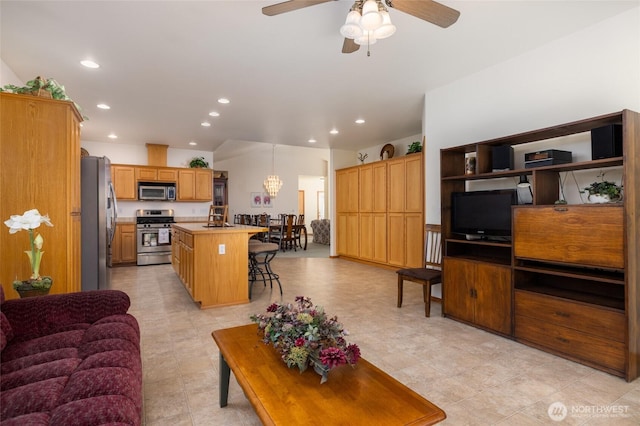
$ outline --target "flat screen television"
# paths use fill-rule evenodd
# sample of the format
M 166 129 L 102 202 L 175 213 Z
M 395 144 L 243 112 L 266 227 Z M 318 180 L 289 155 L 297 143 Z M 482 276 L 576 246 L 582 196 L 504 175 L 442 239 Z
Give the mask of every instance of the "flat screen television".
M 515 189 L 505 189 L 503 190 L 473 191 L 467 192 L 453 192 L 451 196 L 451 228 L 453 233 L 466 235 L 472 237 L 494 239 L 511 239 L 511 206 L 517 204 L 517 193 Z

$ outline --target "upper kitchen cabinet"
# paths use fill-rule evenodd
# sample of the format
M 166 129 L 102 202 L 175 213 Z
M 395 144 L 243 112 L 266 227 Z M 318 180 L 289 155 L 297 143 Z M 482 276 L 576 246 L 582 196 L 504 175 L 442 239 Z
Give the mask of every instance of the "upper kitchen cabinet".
M 165 167 L 143 166 L 135 166 L 135 176 L 137 181 L 148 182 L 169 182 L 173 183 L 177 182 L 178 175 L 177 170 L 178 169 Z
M 177 201 L 207 201 L 211 202 L 213 197 L 213 174 L 211 169 L 180 169 L 178 172 L 178 177 L 177 190 L 178 194 Z
M 40 270 L 41 274 L 51 276 L 53 280 L 51 294 L 80 291 L 81 263 L 81 249 L 80 226 L 81 216 L 80 183 L 80 123 L 83 119 L 72 102 L 55 100 L 27 95 L 0 93 L 0 196 L 0 218 L 4 221 L 12 215 L 21 215 L 27 210 L 38 209 L 41 214 L 50 216 L 53 227 L 42 226 L 36 231 L 44 237 L 44 254 Z M 24 252 L 29 246 L 29 235 L 26 231 L 9 235 L 8 228 L 0 233 L 0 250 L 2 257 L 0 264 L 0 282 L 8 299 L 17 298 L 18 294 L 12 289 L 12 282 L 16 279 L 28 279 L 31 274 L 30 264 Z
M 122 165 L 113 165 L 112 163 L 111 168 L 112 180 L 114 187 L 117 200 L 137 200 L 136 181 L 136 169 L 134 166 Z

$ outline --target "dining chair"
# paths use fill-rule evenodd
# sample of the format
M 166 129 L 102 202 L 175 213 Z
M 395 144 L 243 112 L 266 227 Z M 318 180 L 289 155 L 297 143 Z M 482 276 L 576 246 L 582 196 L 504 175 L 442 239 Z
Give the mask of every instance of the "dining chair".
M 296 215 L 281 215 L 281 220 L 280 227 L 279 231 L 272 233 L 271 237 L 271 241 L 275 242 L 279 245 L 281 250 L 285 251 L 287 247 L 293 247 L 294 251 L 297 251 L 295 241 L 294 230 L 296 219 Z
M 431 287 L 436 284 L 441 284 L 442 255 L 441 232 L 441 225 L 425 224 L 425 230 L 424 262 L 423 267 L 417 268 L 407 268 L 396 271 L 398 278 L 398 292 L 397 307 L 401 308 L 403 300 L 403 283 L 405 280 L 417 283 L 423 285 L 423 295 L 425 306 L 425 316 L 430 317 L 430 303 L 432 298 L 442 303 L 444 295 L 444 291 L 441 292 L 441 298 L 431 297 Z

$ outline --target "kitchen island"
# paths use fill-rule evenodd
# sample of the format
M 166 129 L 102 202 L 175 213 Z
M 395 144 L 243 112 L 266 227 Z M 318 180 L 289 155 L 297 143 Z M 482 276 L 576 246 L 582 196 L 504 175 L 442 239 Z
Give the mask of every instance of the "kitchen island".
M 208 227 L 206 222 L 199 223 L 177 223 L 172 226 L 172 265 L 186 289 L 194 300 L 203 308 L 249 303 L 248 282 L 248 241 L 252 234 L 268 231 L 262 227 L 242 225 L 235 225 L 227 227 Z

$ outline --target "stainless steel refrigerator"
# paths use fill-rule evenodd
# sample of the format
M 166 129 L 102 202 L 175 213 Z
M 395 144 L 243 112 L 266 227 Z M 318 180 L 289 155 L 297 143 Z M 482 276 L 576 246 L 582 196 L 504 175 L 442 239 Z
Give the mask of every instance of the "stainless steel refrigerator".
M 109 289 L 111 258 L 111 246 L 115 232 L 117 213 L 117 203 L 113 186 L 111 181 L 110 160 L 106 157 L 87 156 L 81 159 L 81 205 L 82 223 L 81 227 L 82 239 L 82 291 L 105 289 Z

